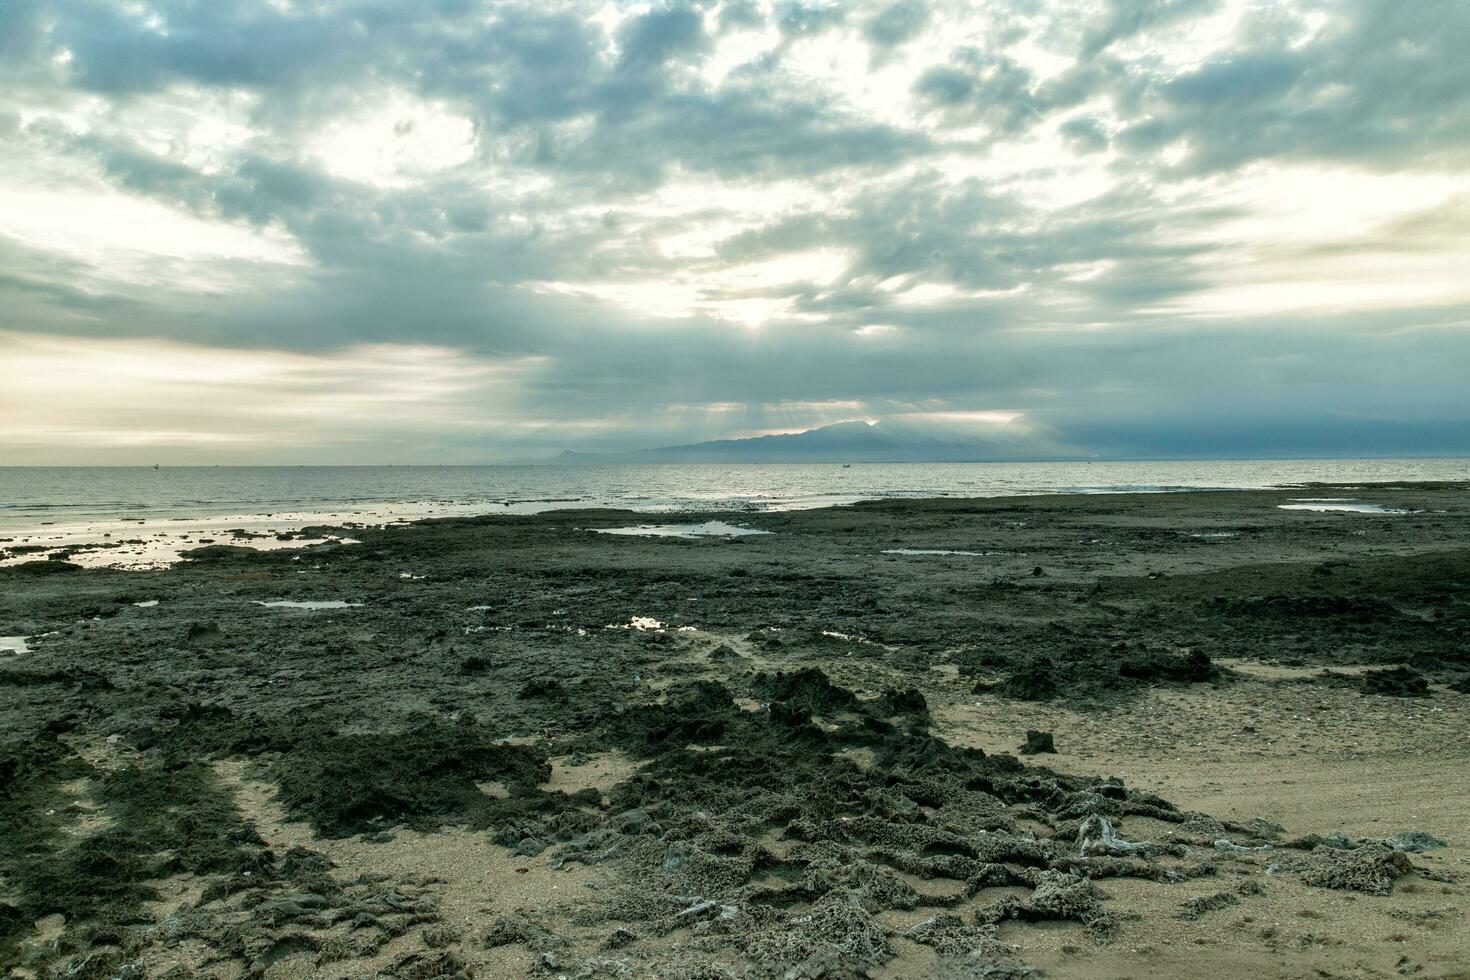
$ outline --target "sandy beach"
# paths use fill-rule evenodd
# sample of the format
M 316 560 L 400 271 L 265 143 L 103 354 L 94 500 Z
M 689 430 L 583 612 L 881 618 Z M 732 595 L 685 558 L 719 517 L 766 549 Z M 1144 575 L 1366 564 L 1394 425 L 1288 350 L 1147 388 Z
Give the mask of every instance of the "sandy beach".
M 1299 487 L 1288 490 L 885 501 L 784 513 L 647 515 L 601 509 L 439 520 L 385 528 L 309 529 L 310 545 L 263 551 L 212 542 L 172 567 L 132 572 L 33 558 L 0 567 L 0 966 L 16 977 L 1258 977 L 1470 977 L 1470 487 L 1441 483 Z

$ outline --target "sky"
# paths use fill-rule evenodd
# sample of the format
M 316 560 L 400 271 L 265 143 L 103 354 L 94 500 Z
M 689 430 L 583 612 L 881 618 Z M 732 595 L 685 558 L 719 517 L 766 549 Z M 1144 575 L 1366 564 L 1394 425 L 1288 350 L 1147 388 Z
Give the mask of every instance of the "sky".
M 0 464 L 273 463 L 470 463 L 768 434 L 863 418 L 986 446 L 1003 456 L 1197 457 L 1470 454 L 1470 1 L 1446 0 L 993 0 L 564 2 L 549 0 L 0 0 Z

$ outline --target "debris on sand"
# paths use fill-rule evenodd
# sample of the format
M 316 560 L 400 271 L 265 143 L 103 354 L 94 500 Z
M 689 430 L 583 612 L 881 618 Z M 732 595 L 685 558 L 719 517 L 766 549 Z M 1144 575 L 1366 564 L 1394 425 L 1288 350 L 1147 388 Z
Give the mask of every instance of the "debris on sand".
M 1403 831 L 1387 838 L 1351 838 L 1341 833 L 1311 834 L 1285 842 L 1282 846 L 1302 850 L 1313 850 L 1324 848 L 1347 851 L 1365 847 L 1379 847 L 1407 853 L 1416 853 L 1448 847 L 1447 843 L 1436 836 L 1422 831 Z
M 483 945 L 489 949 L 509 945 L 523 945 L 537 953 L 553 952 L 564 949 L 569 945 L 567 940 L 543 925 L 522 914 L 517 913 L 498 917 L 492 923 L 483 938 Z
M 1178 917 L 1187 920 L 1197 920 L 1207 913 L 1240 904 L 1240 898 L 1234 893 L 1221 891 L 1207 896 L 1199 896 L 1188 900 L 1182 904 Z
M 1380 839 L 1369 838 L 1364 840 L 1368 843 L 1381 844 L 1397 851 L 1412 853 L 1441 849 L 1448 846 L 1447 842 L 1431 834 L 1419 831 L 1403 831 L 1388 838 Z
M 789 968 L 785 975 L 800 978 L 850 975 L 857 971 L 881 965 L 894 955 L 886 930 L 855 896 L 834 890 L 818 899 L 808 912 L 788 918 L 783 928 L 762 931 L 751 939 L 746 952 L 755 961 L 776 969 Z
M 1323 888 L 1353 891 L 1376 895 L 1391 895 L 1396 880 L 1415 871 L 1413 863 L 1404 852 L 1378 846 L 1369 846 L 1347 851 L 1320 846 L 1307 854 L 1299 856 L 1281 856 L 1279 869 L 1296 871 L 1304 883 Z
M 1102 907 L 1103 893 L 1091 879 L 1076 874 L 1047 869 L 1039 874 L 1031 895 L 1023 899 L 1006 899 L 977 911 L 976 920 L 983 924 L 996 924 L 1011 919 L 1033 922 L 1040 921 L 1079 921 L 1096 933 L 1105 934 L 1116 926 L 1116 919 Z
M 939 912 L 910 927 L 904 934 L 905 938 L 933 948 L 941 957 L 942 966 L 935 976 L 955 980 L 962 978 L 995 978 L 1001 980 L 1012 978 L 1041 977 L 1041 971 L 1022 962 L 1015 948 L 996 939 L 997 928 L 993 925 L 967 925 L 959 915 L 948 912 Z
M 1094 814 L 1079 827 L 1077 835 L 1078 842 L 1077 853 L 1084 857 L 1096 855 L 1128 855 L 1147 852 L 1151 845 L 1145 842 L 1131 842 L 1124 840 L 1117 835 L 1112 824 L 1106 817 Z

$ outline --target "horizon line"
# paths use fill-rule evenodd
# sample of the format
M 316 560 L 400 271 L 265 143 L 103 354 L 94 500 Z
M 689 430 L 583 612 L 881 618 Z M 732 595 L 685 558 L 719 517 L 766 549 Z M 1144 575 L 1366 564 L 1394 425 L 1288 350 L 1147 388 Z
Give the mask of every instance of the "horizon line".
M 702 461 L 697 460 L 557 462 L 555 457 L 539 460 L 427 463 L 299 463 L 44 463 L 0 464 L 0 470 L 45 469 L 206 469 L 377 468 L 512 467 L 542 466 L 564 468 L 583 466 L 857 466 L 1031 464 L 1048 463 L 1161 463 L 1184 462 L 1299 462 L 1417 460 L 1470 460 L 1470 452 L 1343 455 L 1183 456 L 1102 456 L 1008 457 L 968 460 L 842 460 L 838 459 L 730 460 Z M 616 453 L 589 453 L 584 455 L 620 455 Z

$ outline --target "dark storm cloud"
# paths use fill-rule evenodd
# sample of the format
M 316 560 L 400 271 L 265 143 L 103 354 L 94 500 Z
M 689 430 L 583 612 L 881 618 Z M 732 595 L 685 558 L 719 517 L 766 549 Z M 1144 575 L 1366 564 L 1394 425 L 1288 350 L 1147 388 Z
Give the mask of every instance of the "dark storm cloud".
M 1208 0 L 994 5 L 983 31 L 961 31 L 975 9 L 955 2 L 657 2 L 611 25 L 575 3 L 363 0 L 310 4 L 13 0 L 0 6 L 0 137 L 14 152 L 0 166 L 0 189 L 83 181 L 241 232 L 277 236 L 301 252 L 298 264 L 232 257 L 158 258 L 145 282 L 106 269 L 105 257 L 17 232 L 0 238 L 0 329 L 97 337 L 152 337 L 232 348 L 329 352 L 365 343 L 442 345 L 475 359 L 537 358 L 522 378 L 521 409 L 550 423 L 620 415 L 631 421 L 608 437 L 639 443 L 639 426 L 672 404 L 822 402 L 1018 409 L 1057 437 L 1133 453 L 1182 452 L 1188 428 L 1228 411 L 1239 424 L 1219 445 L 1336 445 L 1360 411 L 1379 417 L 1376 439 L 1428 447 L 1470 411 L 1460 395 L 1470 317 L 1454 297 L 1327 313 L 1190 315 L 1188 307 L 1232 268 L 1213 229 L 1251 216 L 1249 203 L 1222 204 L 1181 189 L 1193 178 L 1236 179 L 1250 166 L 1317 164 L 1382 173 L 1454 175 L 1470 163 L 1470 10 L 1455 0 L 1253 6 L 1214 49 L 1175 58 L 1159 44 L 1229 6 Z M 1259 246 L 1281 269 L 1353 255 L 1442 258 L 1460 248 L 1465 194 L 1380 223 L 1352 240 Z M 410 151 L 434 140 L 431 111 L 465 123 L 465 158 L 376 179 L 326 158 L 317 138 L 355 120 L 383 120 Z M 597 288 L 699 282 L 684 312 L 656 317 Z M 198 105 L 201 121 L 229 101 L 245 133 L 197 153 L 177 107 Z M 721 303 L 776 304 L 757 329 L 729 321 Z M 858 50 L 873 76 L 843 81 L 829 52 Z M 737 33 L 762 45 L 731 64 L 719 64 L 722 39 Z M 840 269 L 819 275 L 785 261 L 839 252 Z M 1007 170 L 1015 149 L 1037 139 L 1058 149 Z M 1066 186 L 1078 164 L 1105 183 L 1080 196 Z M 877 113 L 863 103 L 867 83 L 902 102 Z M 673 251 L 668 241 L 703 234 L 709 250 Z M 371 154 L 390 138 L 373 131 L 354 152 Z M 724 273 L 769 262 L 754 280 Z

